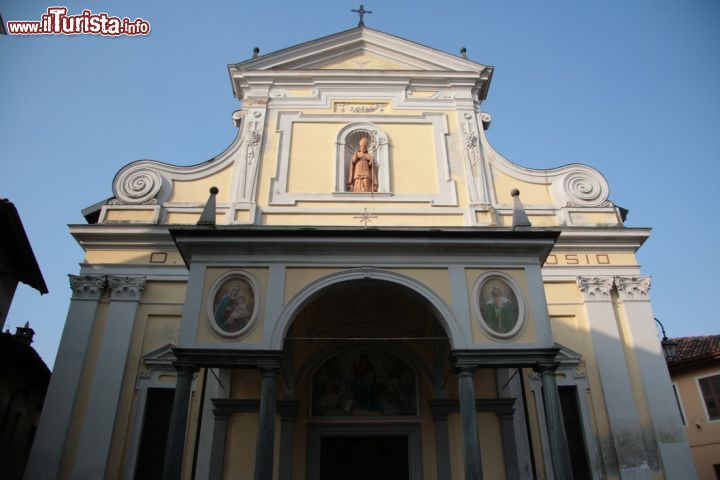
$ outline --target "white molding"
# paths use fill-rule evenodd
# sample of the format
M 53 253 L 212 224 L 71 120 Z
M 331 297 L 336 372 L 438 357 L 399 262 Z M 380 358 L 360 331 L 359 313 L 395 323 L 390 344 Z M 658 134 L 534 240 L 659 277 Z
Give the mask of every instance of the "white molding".
M 513 278 L 501 271 L 490 271 L 482 274 L 474 283 L 472 290 L 471 307 L 475 320 L 484 333 L 494 340 L 502 342 L 511 342 L 522 334 L 526 327 L 527 323 L 527 314 L 526 301 L 517 283 Z M 506 282 L 513 292 L 518 302 L 518 319 L 517 323 L 513 329 L 507 333 L 500 333 L 495 331 L 487 325 L 482 315 L 482 310 L 480 307 L 480 290 L 485 283 L 493 278 L 497 278 Z
M 236 339 L 248 336 L 257 326 L 258 322 L 259 314 L 262 309 L 262 296 L 257 279 L 247 271 L 238 269 L 226 272 L 214 281 L 209 291 L 208 297 L 205 299 L 206 309 L 206 319 L 214 334 L 223 339 Z M 217 324 L 214 317 L 214 300 L 217 293 L 221 286 L 228 280 L 234 279 L 232 278 L 241 278 L 249 283 L 253 291 L 254 299 L 254 309 L 245 327 L 236 332 L 228 332 L 221 329 Z
M 458 206 L 458 198 L 455 183 L 450 174 L 450 167 L 447 152 L 447 143 L 448 129 L 447 116 L 443 113 L 426 113 L 417 116 L 401 115 L 372 115 L 364 116 L 365 123 L 378 126 L 384 123 L 394 123 L 400 121 L 404 123 L 433 125 L 436 166 L 439 194 L 395 194 L 391 197 L 380 196 L 377 201 L 388 202 L 426 202 L 440 206 Z M 316 201 L 324 202 L 337 201 L 338 197 L 331 192 L 295 193 L 288 192 L 288 175 L 290 167 L 290 156 L 291 134 L 294 123 L 324 123 L 329 122 L 353 124 L 358 121 L 358 116 L 329 114 L 304 114 L 300 112 L 278 112 L 277 131 L 279 135 L 278 157 L 276 173 L 271 179 L 271 184 L 269 202 L 269 206 L 294 205 L 299 201 L 311 202 Z M 297 209 L 296 213 L 302 213 L 302 209 Z
M 232 79 L 248 70 L 310 69 L 336 62 L 345 58 L 367 52 L 376 56 L 380 56 L 397 63 L 403 63 L 418 70 L 445 70 L 465 72 L 481 72 L 487 68 L 481 64 L 453 55 L 389 34 L 365 27 L 366 28 L 355 28 L 300 44 L 274 52 L 237 64 L 232 64 L 228 66 Z

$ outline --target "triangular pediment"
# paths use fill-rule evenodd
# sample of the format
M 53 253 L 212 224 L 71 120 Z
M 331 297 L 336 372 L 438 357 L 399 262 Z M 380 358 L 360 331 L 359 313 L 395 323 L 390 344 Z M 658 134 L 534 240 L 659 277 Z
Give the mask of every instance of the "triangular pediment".
M 485 66 L 462 57 L 444 52 L 392 35 L 365 27 L 359 27 L 264 55 L 230 66 L 240 71 L 257 70 L 373 70 L 448 71 L 479 72 L 485 70 Z

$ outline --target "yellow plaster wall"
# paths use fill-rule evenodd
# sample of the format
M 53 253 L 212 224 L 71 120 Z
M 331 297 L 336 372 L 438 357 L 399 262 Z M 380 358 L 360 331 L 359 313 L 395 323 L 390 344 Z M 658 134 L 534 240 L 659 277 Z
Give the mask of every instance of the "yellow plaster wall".
M 295 122 L 292 127 L 288 177 L 288 191 L 292 193 L 329 193 L 335 191 L 335 170 L 336 142 L 338 131 L 345 125 L 340 123 L 309 123 Z
M 103 222 L 117 222 L 122 223 L 126 222 L 131 223 L 154 223 L 155 209 L 151 208 L 145 209 L 135 209 L 117 208 L 108 208 Z
M 313 282 L 331 274 L 340 272 L 344 270 L 340 268 L 317 268 L 300 267 L 296 268 L 286 268 L 284 299 L 286 304 L 303 288 Z
M 418 124 L 386 124 L 381 125 L 389 137 L 390 148 L 390 165 L 391 191 L 397 194 L 438 194 L 438 181 L 433 130 L 432 125 Z
M 300 212 L 287 214 L 265 213 L 262 216 L 262 225 L 284 225 L 288 226 L 301 225 L 347 226 L 362 226 L 360 219 L 354 218 L 361 212 L 349 212 L 345 214 L 330 214 Z M 412 226 L 433 226 L 437 227 L 450 226 L 464 226 L 465 222 L 462 214 L 450 215 L 415 214 L 401 214 L 383 213 L 377 215 L 378 219 L 370 219 L 369 226 L 393 226 L 397 227 Z M 373 214 L 369 209 L 368 213 Z
M 569 215 L 573 225 L 584 226 L 616 226 L 621 224 L 618 218 L 614 213 L 606 212 L 570 212 Z
M 492 172 L 497 199 L 498 203 L 505 204 L 512 204 L 513 200 L 510 194 L 513 188 L 517 188 L 520 192 L 520 196 L 521 200 L 524 205 L 550 205 L 555 204 L 549 184 L 536 184 L 525 182 L 521 180 L 513 178 L 493 167 Z
M 164 250 L 160 249 L 154 250 L 110 250 L 105 249 L 101 250 L 88 250 L 85 254 L 84 262 L 90 264 L 142 264 L 165 265 L 185 265 L 181 256 L 176 250 Z M 161 263 L 151 262 L 152 253 L 162 253 L 166 254 L 165 261 Z
M 452 304 L 452 296 L 450 287 L 449 274 L 447 268 L 396 268 L 388 270 L 396 273 L 410 277 L 427 286 L 443 300 L 448 306 Z
M 672 380 L 677 386 L 686 420 L 686 432 L 700 480 L 715 480 L 713 469 L 713 464 L 720 463 L 720 420 L 709 421 L 698 383 L 698 377 L 704 377 L 710 375 L 720 375 L 720 360 L 713 365 L 671 372 Z
M 476 281 L 484 273 L 492 271 L 499 271 L 508 275 L 516 282 L 519 287 L 519 292 L 522 298 L 518 298 L 518 301 L 525 301 L 525 308 L 526 322 L 524 327 L 520 334 L 511 340 L 512 343 L 532 343 L 537 341 L 537 336 L 534 315 L 531 306 L 526 276 L 523 269 L 466 269 L 466 281 L 471 317 L 470 321 L 472 330 L 473 340 L 474 344 L 504 344 L 509 342 L 499 341 L 489 336 L 483 331 L 473 313 L 473 304 L 476 300 L 473 296 L 473 289 Z
M 195 339 L 201 344 L 224 344 L 228 343 L 241 344 L 260 343 L 263 337 L 264 325 L 265 303 L 267 296 L 268 268 L 245 268 L 239 266 L 232 268 L 208 268 L 206 271 L 200 315 Z M 210 320 L 207 314 L 207 302 L 214 300 L 209 298 L 213 285 L 220 276 L 231 271 L 241 271 L 249 273 L 257 280 L 259 292 L 256 292 L 255 307 L 259 310 L 255 320 L 255 325 L 249 333 L 239 338 L 224 338 L 217 335 L 208 323 Z
M 183 181 L 179 180 L 173 180 L 172 185 L 172 192 L 167 202 L 178 203 L 206 203 L 209 196 L 209 189 L 213 186 L 218 187 L 219 192 L 215 200 L 220 203 L 228 202 L 232 175 L 232 166 L 228 166 L 222 170 L 211 175 L 200 179 Z

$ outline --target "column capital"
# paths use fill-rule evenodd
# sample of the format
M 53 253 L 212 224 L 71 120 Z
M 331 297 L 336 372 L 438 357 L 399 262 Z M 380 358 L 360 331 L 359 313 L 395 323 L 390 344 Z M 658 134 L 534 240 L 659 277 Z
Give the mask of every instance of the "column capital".
M 595 276 L 591 277 L 587 276 L 578 276 L 576 279 L 577 284 L 586 301 L 607 301 L 611 299 L 611 292 L 613 285 L 613 277 L 609 276 Z
M 72 300 L 98 300 L 104 291 L 107 281 L 105 275 L 76 275 L 68 274 L 69 282 L 72 293 Z
M 545 364 L 538 364 L 533 367 L 533 370 L 538 373 L 542 375 L 543 374 L 552 373 L 554 376 L 554 374 L 557 369 L 559 365 L 555 363 L 547 363 Z
M 640 300 L 645 301 L 649 300 L 649 292 L 651 285 L 651 277 L 647 276 L 615 276 L 615 284 L 618 290 L 619 295 L 623 301 L 627 301 Z
M 111 290 L 111 300 L 116 301 L 139 301 L 144 291 L 146 284 L 146 277 L 142 276 L 108 276 L 108 284 Z

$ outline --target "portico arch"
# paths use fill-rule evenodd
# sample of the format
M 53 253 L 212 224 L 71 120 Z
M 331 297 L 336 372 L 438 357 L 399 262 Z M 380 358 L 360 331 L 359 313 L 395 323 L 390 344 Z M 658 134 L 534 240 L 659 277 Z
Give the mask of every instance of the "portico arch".
M 447 334 L 452 349 L 466 348 L 467 342 L 459 322 L 446 302 L 432 289 L 418 280 L 405 275 L 390 271 L 372 268 L 357 268 L 341 272 L 334 273 L 321 278 L 305 286 L 283 307 L 272 330 L 270 342 L 270 349 L 277 350 L 283 350 L 286 334 L 296 315 L 308 304 L 328 290 L 345 283 L 360 280 L 369 280 L 397 285 L 407 288 L 417 296 L 433 314 Z

